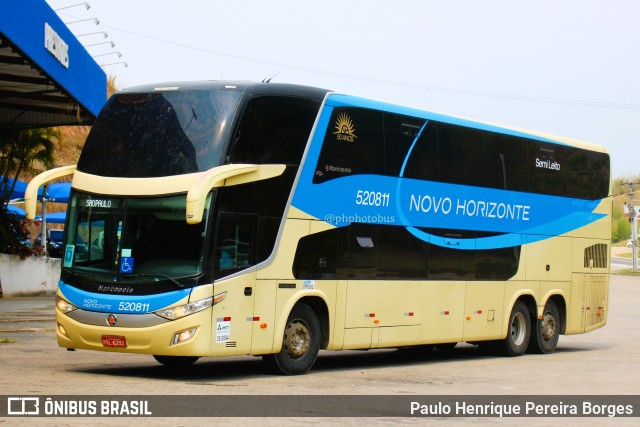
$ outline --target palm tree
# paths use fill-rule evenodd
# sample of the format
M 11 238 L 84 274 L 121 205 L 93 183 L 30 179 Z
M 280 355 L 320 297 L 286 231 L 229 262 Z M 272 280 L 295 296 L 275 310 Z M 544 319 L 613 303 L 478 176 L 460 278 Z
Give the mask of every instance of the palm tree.
M 0 171 L 3 176 L 3 180 L 0 184 L 0 188 L 6 188 L 2 198 L 3 206 L 7 203 L 16 181 L 21 174 L 32 176 L 43 170 L 51 168 L 54 162 L 53 156 L 54 148 L 53 139 L 60 139 L 60 132 L 58 128 L 42 128 L 40 129 L 12 130 L 3 130 L 0 134 Z M 7 188 L 9 175 L 13 175 L 14 184 L 11 188 Z
M 21 130 L 4 129 L 0 129 L 0 175 L 2 178 L 0 182 L 0 188 L 3 190 L 0 196 L 1 203 L 0 208 L 1 210 L 4 206 L 14 188 L 8 188 L 9 172 L 13 163 L 10 159 L 13 144 L 19 139 Z
M 40 129 L 14 130 L 0 130 L 0 172 L 3 176 L 0 187 L 5 190 L 0 196 L 2 202 L 0 206 L 0 252 L 19 254 L 22 258 L 30 253 L 30 249 L 22 244 L 28 233 L 23 222 L 14 215 L 8 215 L 7 206 L 10 196 L 14 189 L 16 182 L 21 173 L 32 176 L 44 169 L 49 169 L 53 166 L 54 138 L 60 139 L 60 132 L 58 128 L 44 128 Z M 14 181 L 12 186 L 7 186 L 9 175 L 13 175 Z

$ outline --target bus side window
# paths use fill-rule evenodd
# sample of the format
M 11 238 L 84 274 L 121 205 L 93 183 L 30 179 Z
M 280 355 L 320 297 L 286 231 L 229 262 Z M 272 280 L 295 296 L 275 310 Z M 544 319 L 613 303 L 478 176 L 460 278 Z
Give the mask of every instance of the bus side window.
M 397 177 L 401 176 L 401 172 L 406 159 L 417 136 L 424 125 L 425 120 L 417 118 L 384 112 L 384 146 L 385 174 L 389 176 Z
M 404 178 L 409 178 L 433 181 L 437 181 L 438 171 L 438 124 L 434 121 L 429 121 L 424 129 L 412 151 L 405 154 L 407 158 L 404 174 Z
M 348 255 L 348 237 L 349 227 L 341 227 L 313 234 L 302 238 L 299 242 L 297 246 L 293 264 L 293 275 L 298 279 L 338 280 L 346 279 L 347 275 Z
M 215 257 L 214 268 L 216 277 L 220 277 L 228 274 L 248 267 L 255 264 L 255 225 L 257 216 L 253 215 L 232 214 L 221 214 L 218 223 L 218 230 L 215 248 Z

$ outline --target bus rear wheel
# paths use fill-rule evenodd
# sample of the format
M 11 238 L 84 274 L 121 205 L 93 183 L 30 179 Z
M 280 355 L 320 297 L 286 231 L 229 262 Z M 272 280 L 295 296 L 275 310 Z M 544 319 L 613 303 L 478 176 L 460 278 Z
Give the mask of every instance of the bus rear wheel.
M 548 300 L 544 307 L 542 319 L 532 319 L 536 326 L 535 331 L 531 336 L 528 351 L 533 353 L 546 354 L 554 352 L 558 342 L 560 330 L 560 318 L 557 306 L 553 300 Z
M 294 307 L 289 316 L 286 324 L 281 351 L 275 354 L 264 355 L 263 359 L 269 368 L 276 373 L 287 375 L 298 375 L 307 373 L 314 364 L 319 352 L 320 346 L 321 331 L 319 322 L 315 313 L 310 307 L 304 304 L 299 304 Z
M 507 356 L 519 356 L 525 353 L 529 344 L 529 340 L 531 332 L 531 321 L 530 314 L 525 304 L 521 301 L 517 301 L 513 308 L 509 318 L 509 325 L 506 338 L 499 342 L 499 349 L 501 353 Z
M 194 356 L 170 356 L 154 355 L 155 360 L 167 367 L 172 368 L 183 368 L 188 367 L 194 364 L 200 357 Z

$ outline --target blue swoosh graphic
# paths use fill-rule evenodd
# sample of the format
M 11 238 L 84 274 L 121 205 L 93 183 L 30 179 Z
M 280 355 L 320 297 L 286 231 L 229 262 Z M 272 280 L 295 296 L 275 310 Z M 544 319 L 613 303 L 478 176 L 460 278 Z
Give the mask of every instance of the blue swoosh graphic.
M 462 250 L 491 249 L 517 246 L 542 240 L 583 227 L 605 216 L 594 212 L 601 200 L 586 200 L 489 188 L 477 187 L 413 179 L 403 177 L 405 168 L 420 135 L 426 126 L 426 122 L 415 138 L 405 157 L 399 177 L 376 175 L 356 175 L 337 178 L 318 184 L 312 182 L 325 134 L 334 106 L 359 106 L 364 102 L 367 108 L 389 109 L 388 105 L 351 97 L 338 97 L 334 99 L 330 96 L 319 118 L 292 202 L 293 206 L 319 219 L 329 222 L 338 227 L 346 226 L 352 223 L 369 223 L 404 227 L 417 238 L 438 246 Z M 480 238 L 454 239 L 433 235 L 418 228 L 452 229 L 500 233 L 500 235 Z M 373 205 L 355 202 L 364 191 L 382 195 Z M 395 106 L 399 113 L 421 117 L 426 113 Z M 509 130 L 509 134 L 543 140 L 547 139 Z M 479 126 L 473 122 L 473 127 L 499 130 L 489 125 Z M 472 122 L 455 119 L 461 124 L 469 126 Z M 354 99 L 358 101 L 359 105 L 354 105 Z

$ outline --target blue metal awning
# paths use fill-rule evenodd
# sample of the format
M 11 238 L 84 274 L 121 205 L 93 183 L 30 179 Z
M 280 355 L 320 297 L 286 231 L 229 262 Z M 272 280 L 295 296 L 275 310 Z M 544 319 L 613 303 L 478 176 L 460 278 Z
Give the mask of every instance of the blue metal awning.
M 46 192 L 46 198 L 48 202 L 68 203 L 71 187 L 71 183 L 57 183 L 53 184 L 48 184 Z M 39 191 L 39 198 L 42 193 L 42 187 Z
M 0 127 L 26 128 L 86 124 L 91 124 L 106 101 L 106 75 L 58 16 L 44 0 L 0 0 Z
M 46 198 L 48 202 L 68 203 L 71 187 L 71 183 L 56 183 L 52 184 L 48 184 L 47 187 Z M 3 184 L 2 176 L 0 176 L 0 194 L 2 194 L 6 191 L 13 189 L 8 198 L 9 200 L 20 199 L 24 199 L 27 183 L 19 180 L 16 181 L 12 178 L 8 178 L 6 188 Z M 41 200 L 43 190 L 42 186 L 38 191 L 38 199 Z
M 25 210 L 19 207 L 12 205 L 8 205 L 7 209 L 9 213 L 16 215 L 22 218 L 26 216 L 26 214 Z
M 9 200 L 16 199 L 24 199 L 27 183 L 22 181 L 18 180 L 17 181 L 12 178 L 7 178 L 6 186 L 4 180 L 4 176 L 0 175 L 0 196 L 4 195 L 6 191 Z
M 46 216 L 46 222 L 50 224 L 54 223 L 57 224 L 64 224 L 65 222 L 66 216 L 66 212 L 54 212 L 52 213 L 47 213 Z M 36 216 L 35 220 L 38 221 L 42 221 L 42 216 L 40 215 Z

